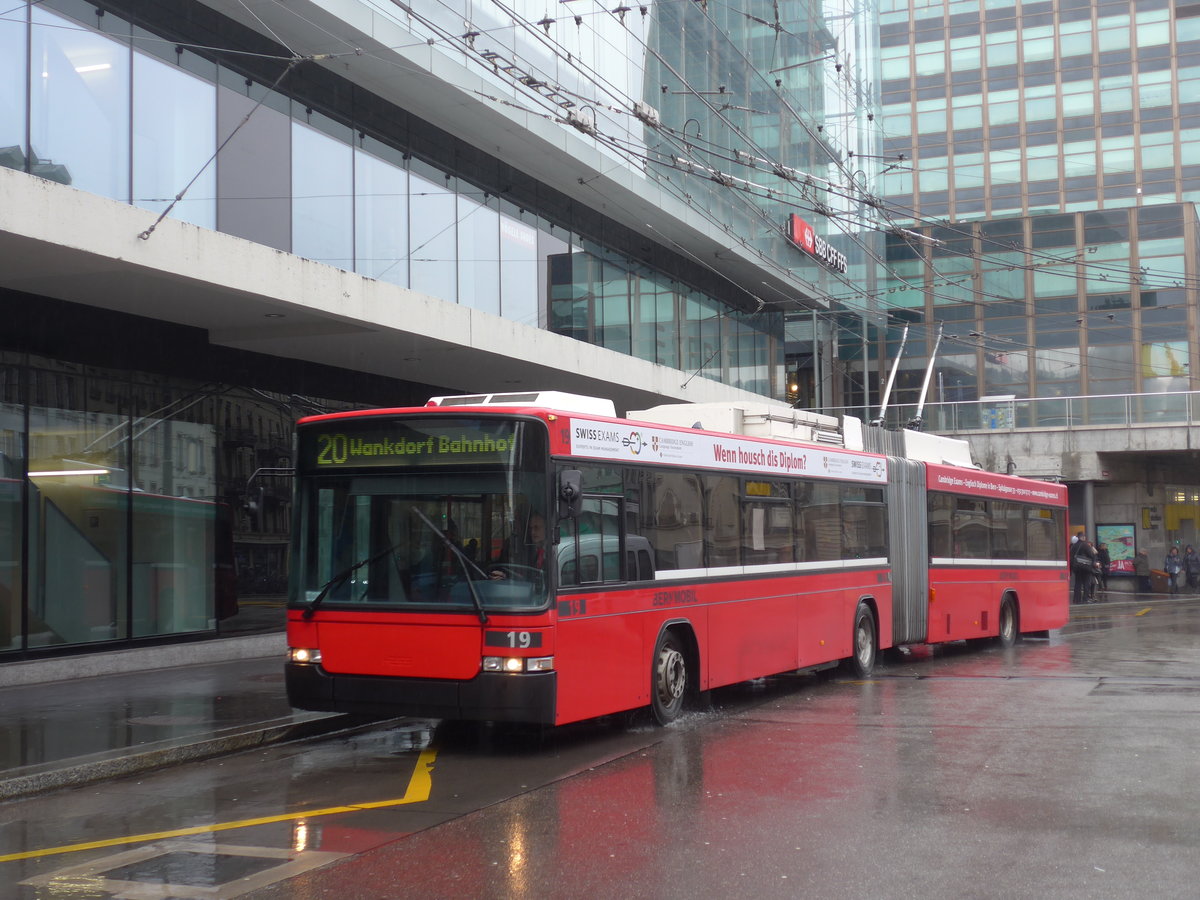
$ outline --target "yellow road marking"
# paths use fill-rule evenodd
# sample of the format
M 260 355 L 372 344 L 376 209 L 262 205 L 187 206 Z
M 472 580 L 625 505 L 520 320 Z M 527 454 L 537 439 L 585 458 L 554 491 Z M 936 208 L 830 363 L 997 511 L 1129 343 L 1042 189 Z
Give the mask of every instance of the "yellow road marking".
M 127 836 L 50 848 L 0 855 L 0 863 L 143 842 L 218 832 L 280 822 L 417 803 L 428 800 L 432 786 L 431 772 L 438 751 L 432 749 L 425 749 L 420 755 L 403 797 L 395 799 L 342 806 L 184 828 L 161 832 Z
M 1135 614 L 1135 617 L 1141 616 L 1145 614 L 1150 612 L 1153 608 L 1145 608 Z

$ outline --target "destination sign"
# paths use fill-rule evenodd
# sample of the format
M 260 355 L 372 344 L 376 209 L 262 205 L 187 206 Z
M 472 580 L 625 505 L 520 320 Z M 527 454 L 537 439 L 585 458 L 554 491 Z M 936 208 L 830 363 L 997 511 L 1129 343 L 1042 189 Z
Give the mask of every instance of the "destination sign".
M 306 471 L 326 471 L 344 468 L 411 467 L 454 465 L 471 466 L 509 463 L 517 458 L 523 424 L 509 420 L 393 418 L 383 416 L 376 418 L 352 419 L 333 419 L 301 426 L 299 433 L 299 466 Z

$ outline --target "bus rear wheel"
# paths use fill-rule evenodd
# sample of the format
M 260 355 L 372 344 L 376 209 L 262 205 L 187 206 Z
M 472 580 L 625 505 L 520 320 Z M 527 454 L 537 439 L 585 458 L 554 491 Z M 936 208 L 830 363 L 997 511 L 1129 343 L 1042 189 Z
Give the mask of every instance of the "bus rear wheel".
M 1016 605 L 1011 597 L 1006 597 L 1002 600 L 999 612 L 999 633 L 998 637 L 1000 645 L 1005 648 L 1011 647 L 1016 643 L 1018 636 L 1018 623 Z
M 651 686 L 652 710 L 655 720 L 661 725 L 666 725 L 678 718 L 683 708 L 688 686 L 688 674 L 687 663 L 680 640 L 671 631 L 664 631 L 658 639 L 652 660 Z
M 847 662 L 847 667 L 852 674 L 859 678 L 869 677 L 873 671 L 877 653 L 876 626 L 873 614 L 869 606 L 864 602 L 859 602 L 854 618 L 852 655 Z

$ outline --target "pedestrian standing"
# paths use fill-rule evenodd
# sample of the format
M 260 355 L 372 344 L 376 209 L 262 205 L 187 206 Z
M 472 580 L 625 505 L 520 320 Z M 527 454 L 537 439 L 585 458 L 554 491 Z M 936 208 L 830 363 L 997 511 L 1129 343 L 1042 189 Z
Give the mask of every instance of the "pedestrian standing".
M 1074 561 L 1075 551 L 1082 533 L 1082 531 L 1071 535 L 1068 545 L 1066 558 L 1068 565 L 1068 570 L 1072 591 L 1077 580 L 1075 572 L 1076 572 Z
M 1137 581 L 1137 589 L 1139 593 L 1148 593 L 1152 592 L 1152 587 L 1150 575 L 1151 571 L 1148 555 L 1145 550 L 1138 550 L 1134 557 L 1133 563 L 1134 571 Z
M 1098 561 L 1096 551 L 1085 534 L 1080 534 L 1078 540 L 1074 545 L 1071 568 L 1075 576 L 1072 604 L 1078 604 L 1089 602 Z
M 1169 584 L 1169 592 L 1173 594 L 1178 592 L 1178 577 L 1183 567 L 1181 558 L 1178 547 L 1171 547 L 1164 561 L 1163 569 L 1167 573 Z
M 1183 557 L 1183 570 L 1187 587 L 1190 591 L 1194 591 L 1200 583 L 1200 556 L 1193 547 L 1192 545 L 1187 545 Z
M 1099 566 L 1099 589 L 1107 592 L 1108 579 L 1111 566 L 1111 558 L 1106 543 L 1101 542 L 1097 546 L 1097 555 Z M 1200 566 L 1200 556 L 1196 561 Z

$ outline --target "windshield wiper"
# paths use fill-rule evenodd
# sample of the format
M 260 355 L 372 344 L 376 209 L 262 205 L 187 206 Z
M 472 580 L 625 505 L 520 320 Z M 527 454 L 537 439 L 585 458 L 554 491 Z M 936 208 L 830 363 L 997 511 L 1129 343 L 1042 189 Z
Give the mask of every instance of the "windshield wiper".
M 471 596 L 481 624 L 487 624 L 489 619 L 467 567 L 474 568 L 484 580 L 488 579 L 488 574 L 472 560 L 419 509 L 411 505 L 409 510 L 419 517 L 453 554 L 462 566 L 468 590 Z
M 364 558 L 337 574 L 323 585 L 315 598 L 309 604 L 302 614 L 303 619 L 308 620 L 312 618 L 316 609 L 334 587 L 341 585 L 355 572 L 361 568 L 377 561 L 390 553 L 394 553 L 401 545 L 397 543 L 386 548 L 382 551 L 372 556 Z

